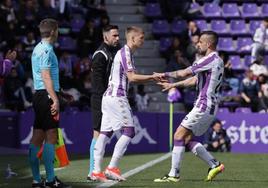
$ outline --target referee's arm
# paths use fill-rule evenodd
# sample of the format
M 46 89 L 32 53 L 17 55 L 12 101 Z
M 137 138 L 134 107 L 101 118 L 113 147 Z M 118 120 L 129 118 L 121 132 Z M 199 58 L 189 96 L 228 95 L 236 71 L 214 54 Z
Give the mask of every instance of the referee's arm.
M 42 69 L 41 72 L 42 79 L 44 83 L 46 89 L 49 95 L 53 101 L 52 108 L 51 110 L 54 111 L 55 109 L 56 113 L 59 112 L 59 101 L 57 96 L 54 90 L 53 83 L 50 72 L 50 69 Z
M 105 57 L 102 53 L 99 53 L 94 56 L 92 63 L 92 93 L 95 94 L 102 95 L 105 91 L 107 88 L 107 80 L 106 80 L 109 75 L 107 75 L 107 64 L 108 64 Z

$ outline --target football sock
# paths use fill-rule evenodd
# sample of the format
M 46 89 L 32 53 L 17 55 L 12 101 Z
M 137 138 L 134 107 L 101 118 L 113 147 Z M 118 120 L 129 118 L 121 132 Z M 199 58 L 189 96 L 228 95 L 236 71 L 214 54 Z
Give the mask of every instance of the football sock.
M 97 139 L 95 138 L 93 138 L 91 142 L 90 149 L 90 157 L 89 170 L 89 174 L 88 175 L 90 176 L 93 170 L 94 162 L 94 149 Z
M 43 154 L 43 159 L 45 167 L 46 173 L 46 177 L 48 182 L 50 182 L 54 181 L 55 176 L 54 171 L 54 162 L 55 152 L 55 148 L 54 144 L 45 143 L 44 145 Z
M 94 161 L 93 172 L 101 172 L 101 166 L 103 158 L 105 151 L 105 147 L 110 138 L 106 135 L 101 133 L 100 134 L 96 142 L 94 149 Z
M 37 154 L 40 149 L 41 148 L 32 144 L 30 144 L 29 149 L 29 153 L 28 158 L 29 156 L 29 162 L 30 164 L 33 177 L 33 180 L 39 183 L 41 182 L 40 172 L 39 167 L 39 159 L 37 158 Z
M 125 152 L 129 143 L 130 143 L 131 139 L 129 136 L 123 135 L 122 135 L 117 142 L 115 146 L 112 158 L 109 165 L 108 166 L 109 168 L 118 167 L 119 160 L 121 159 Z
M 190 148 L 189 147 L 194 154 L 207 163 L 210 167 L 211 168 L 213 168 L 219 165 L 220 164 L 219 161 L 216 160 L 205 148 L 202 144 L 198 142 L 192 141 L 190 141 L 190 143 L 192 142 L 192 146 L 194 147 Z
M 174 145 L 172 153 L 172 158 L 171 167 L 170 171 L 168 175 L 171 176 L 177 176 L 175 177 L 179 176 L 179 171 L 184 152 L 185 152 L 185 141 L 183 140 L 175 140 L 174 138 Z

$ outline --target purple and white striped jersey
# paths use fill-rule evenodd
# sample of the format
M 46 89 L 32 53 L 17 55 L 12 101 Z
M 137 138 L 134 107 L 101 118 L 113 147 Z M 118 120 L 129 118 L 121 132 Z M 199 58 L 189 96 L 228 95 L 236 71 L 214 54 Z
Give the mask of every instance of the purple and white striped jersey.
M 214 113 L 215 109 L 217 106 L 219 102 L 219 91 L 223 78 L 224 68 L 224 64 L 222 59 L 218 56 L 217 52 L 213 52 L 209 54 L 209 55 L 202 58 L 193 63 L 194 64 L 190 67 L 189 67 L 194 75 L 197 75 L 198 79 L 197 87 L 198 93 L 197 99 L 194 105 L 198 108 L 200 108 L 201 112 L 205 112 L 206 110 L 210 110 L 211 113 Z
M 127 76 L 127 72 L 135 71 L 134 63 L 132 54 L 131 53 L 130 48 L 126 45 L 123 46 L 116 54 L 114 58 L 114 61 L 112 66 L 107 90 L 105 91 L 104 96 L 110 96 L 125 97 L 127 96 L 128 88 L 129 84 Z

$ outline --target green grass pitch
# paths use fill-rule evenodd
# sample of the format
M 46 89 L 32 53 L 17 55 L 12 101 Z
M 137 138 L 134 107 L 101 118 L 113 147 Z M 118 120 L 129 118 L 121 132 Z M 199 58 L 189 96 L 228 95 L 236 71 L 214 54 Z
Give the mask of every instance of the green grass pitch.
M 139 188 L 155 187 L 160 188 L 178 187 L 185 188 L 255 188 L 268 188 L 268 154 L 243 154 L 221 153 L 214 153 L 217 159 L 225 164 L 225 171 L 221 174 L 212 182 L 205 182 L 203 181 L 206 176 L 208 167 L 205 163 L 188 151 L 184 157 L 181 170 L 181 180 L 177 183 L 154 183 L 153 179 L 168 173 L 170 166 L 170 158 L 132 176 L 128 177 L 127 181 L 116 184 L 112 187 Z M 14 155 L 10 156 L 0 156 L 0 170 L 2 171 L 0 179 L 0 188 L 26 188 L 31 187 L 31 183 L 30 170 L 27 163 L 27 155 Z M 86 179 L 88 167 L 88 156 L 71 155 L 71 163 L 67 168 L 56 171 L 56 175 L 62 180 L 69 183 L 75 188 L 95 187 L 97 183 L 87 183 Z M 144 154 L 142 155 L 126 155 L 122 160 L 120 164 L 122 173 L 124 173 L 147 162 L 156 159 L 164 154 Z M 7 180 L 4 177 L 4 172 L 8 164 L 10 164 L 13 171 L 18 173 L 18 176 Z M 110 157 L 106 157 L 104 161 L 103 167 L 107 167 L 106 166 Z M 41 172 L 45 169 L 41 166 Z

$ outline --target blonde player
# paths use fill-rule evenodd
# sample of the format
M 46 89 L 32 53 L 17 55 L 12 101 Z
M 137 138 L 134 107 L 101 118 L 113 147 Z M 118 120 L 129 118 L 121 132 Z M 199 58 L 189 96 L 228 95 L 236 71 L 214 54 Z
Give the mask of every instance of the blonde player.
M 125 35 L 126 35 L 127 44 L 122 47 L 117 53 L 114 59 L 109 80 L 108 88 L 107 89 L 103 96 L 102 103 L 102 111 L 103 115 L 102 120 L 100 134 L 95 145 L 94 152 L 94 165 L 93 172 L 91 175 L 91 179 L 106 182 L 108 178 L 120 181 L 125 180 L 121 175 L 118 165 L 119 161 L 122 157 L 126 150 L 128 145 L 133 137 L 135 136 L 135 130 L 132 112 L 128 101 L 127 96 L 129 82 L 141 82 L 153 80 L 160 80 L 160 76 L 156 75 L 144 75 L 136 74 L 134 65 L 133 54 L 134 51 L 142 46 L 144 42 L 144 33 L 141 28 L 132 26 L 126 29 Z M 101 169 L 101 165 L 106 145 L 115 130 L 122 130 L 122 135 L 116 143 L 111 161 L 103 174 Z

